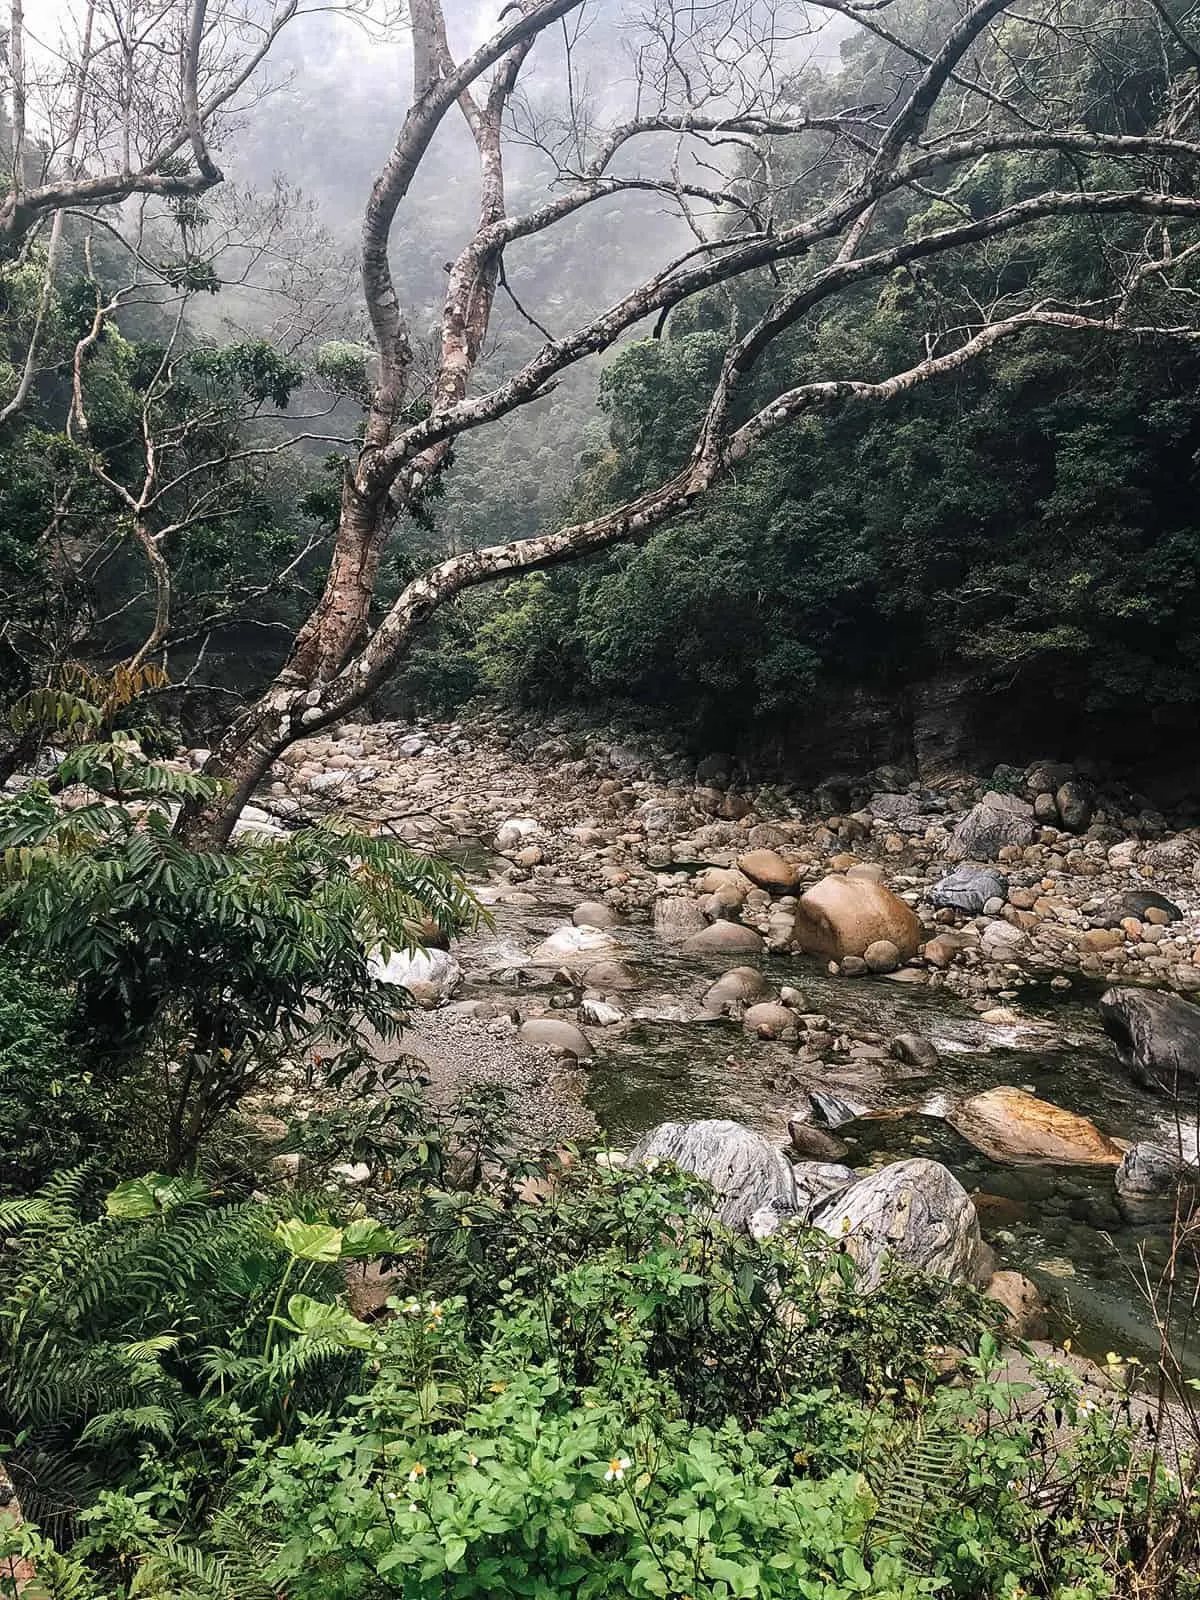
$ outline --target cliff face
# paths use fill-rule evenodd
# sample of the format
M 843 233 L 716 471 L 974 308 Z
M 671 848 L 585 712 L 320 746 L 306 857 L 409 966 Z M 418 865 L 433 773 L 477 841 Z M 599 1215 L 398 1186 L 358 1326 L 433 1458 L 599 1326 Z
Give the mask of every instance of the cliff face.
M 903 765 L 928 784 L 953 771 L 989 772 L 1000 763 L 1021 767 L 1036 761 L 1060 761 L 1095 770 L 1097 776 L 1119 778 L 1163 808 L 1200 807 L 1200 707 L 1136 708 L 1100 713 L 1087 710 L 1079 700 L 1043 684 L 987 691 L 971 676 L 946 673 L 920 682 L 889 688 L 853 684 L 738 731 L 730 738 L 731 753 L 755 775 L 809 784 L 831 773 L 861 774 L 883 764 Z

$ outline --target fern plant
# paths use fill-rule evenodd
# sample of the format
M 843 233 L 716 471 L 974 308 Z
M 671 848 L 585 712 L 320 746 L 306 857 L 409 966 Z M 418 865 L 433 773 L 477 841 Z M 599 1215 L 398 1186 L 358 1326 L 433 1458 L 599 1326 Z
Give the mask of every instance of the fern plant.
M 366 1028 L 393 1038 L 402 1024 L 407 994 L 374 976 L 373 951 L 416 948 L 428 922 L 459 932 L 478 912 L 462 879 L 446 865 L 374 836 L 326 825 L 304 829 L 287 838 L 250 838 L 223 850 L 193 850 L 172 834 L 173 811 L 180 800 L 209 794 L 213 780 L 144 761 L 132 741 L 118 737 L 81 746 L 63 762 L 61 777 L 118 797 L 64 810 L 46 785 L 36 785 L 0 806 L 0 919 L 26 947 L 73 979 L 81 1041 L 103 1076 L 152 1062 L 165 1117 L 163 1160 L 171 1172 L 188 1166 L 214 1124 L 283 1062 L 301 1060 L 320 1043 L 324 1055 L 355 1043 Z
M 281 1207 L 258 1203 L 214 1204 L 206 1183 L 152 1174 L 120 1185 L 107 1196 L 102 1216 L 88 1216 L 95 1203 L 93 1172 L 86 1166 L 57 1176 L 38 1196 L 0 1205 L 0 1230 L 7 1244 L 0 1269 L 0 1431 L 14 1442 L 8 1464 L 26 1515 L 57 1538 L 102 1485 L 118 1481 L 148 1449 L 179 1461 L 195 1456 L 189 1475 L 200 1486 L 229 1459 L 238 1419 L 269 1436 L 286 1436 L 299 1415 L 344 1393 L 360 1368 L 371 1335 L 338 1301 L 345 1288 L 343 1262 L 401 1251 L 404 1243 L 367 1218 L 340 1229 L 317 1214 L 281 1215 Z

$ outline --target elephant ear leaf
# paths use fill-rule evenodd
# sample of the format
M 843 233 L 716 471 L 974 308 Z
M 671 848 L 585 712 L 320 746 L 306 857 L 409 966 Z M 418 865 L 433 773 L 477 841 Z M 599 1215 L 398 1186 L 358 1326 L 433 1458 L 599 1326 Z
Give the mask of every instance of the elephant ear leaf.
M 404 1247 L 404 1242 L 390 1230 L 373 1218 L 365 1217 L 349 1222 L 343 1232 L 341 1251 L 343 1257 L 366 1259 L 390 1253 L 399 1253 Z
M 275 1230 L 275 1239 L 296 1259 L 330 1265 L 340 1259 L 342 1253 L 343 1231 L 328 1224 L 306 1222 L 298 1217 L 279 1221 Z
M 279 1319 L 280 1325 L 299 1338 L 313 1339 L 351 1349 L 368 1349 L 374 1341 L 370 1330 L 345 1307 L 318 1301 L 306 1295 L 296 1293 L 287 1300 L 288 1317 Z
M 206 1197 L 209 1189 L 203 1180 L 150 1173 L 141 1178 L 127 1180 L 116 1186 L 105 1198 L 106 1213 L 112 1218 L 120 1220 L 138 1220 L 166 1214 L 181 1206 Z

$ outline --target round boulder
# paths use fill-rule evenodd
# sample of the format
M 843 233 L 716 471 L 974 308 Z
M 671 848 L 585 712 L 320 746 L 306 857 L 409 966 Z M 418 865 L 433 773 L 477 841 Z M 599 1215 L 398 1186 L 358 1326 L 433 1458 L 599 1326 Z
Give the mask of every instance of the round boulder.
M 540 1017 L 526 1020 L 520 1027 L 520 1037 L 527 1043 L 560 1055 L 570 1055 L 579 1060 L 589 1059 L 593 1054 L 592 1046 L 584 1033 L 572 1023 L 555 1018 Z
M 1006 1328 L 1009 1335 L 1017 1339 L 1043 1338 L 1047 1337 L 1048 1327 L 1045 1306 L 1036 1284 L 1018 1272 L 1010 1270 L 1001 1270 L 992 1274 L 984 1290 L 986 1297 L 1004 1307 L 1006 1314 Z
M 745 1029 L 761 1038 L 770 1040 L 779 1039 L 790 1030 L 794 1030 L 796 1026 L 795 1016 L 787 1007 L 778 1002 L 766 1001 L 748 1006 L 743 1015 L 743 1025 Z
M 981 1242 L 977 1213 L 966 1191 L 949 1170 L 938 1162 L 917 1158 L 894 1163 L 819 1204 L 811 1216 L 813 1225 L 841 1244 L 859 1265 L 861 1286 L 871 1289 L 879 1284 L 888 1258 L 952 1281 L 972 1281 Z
M 756 885 L 776 894 L 788 893 L 795 885 L 797 880 L 797 868 L 772 849 L 762 848 L 751 850 L 738 858 L 739 870 Z
M 593 927 L 568 925 L 556 930 L 533 950 L 529 964 L 540 966 L 556 966 L 585 957 L 593 958 L 617 952 L 620 947 L 617 941 L 604 931 Z
M 705 1010 L 725 1013 L 738 1004 L 753 1004 L 770 996 L 771 987 L 757 968 L 744 966 L 731 969 L 709 987 L 702 1000 Z
M 900 964 L 900 956 L 897 947 L 890 939 L 875 940 L 866 948 L 863 958 L 871 972 L 877 974 L 886 974 L 894 972 Z
M 795 941 L 803 951 L 840 961 L 849 956 L 862 957 L 869 946 L 887 940 L 895 947 L 898 961 L 915 955 L 921 939 L 921 925 L 911 908 L 882 884 L 868 879 L 828 875 L 805 893 L 797 903 L 794 935 Z
M 744 953 L 762 953 L 764 948 L 762 937 L 755 930 L 731 921 L 723 920 L 714 923 L 694 933 L 683 942 L 682 949 L 686 954 L 716 955 Z
M 617 925 L 618 919 L 616 913 L 606 903 L 595 901 L 585 901 L 576 906 L 572 913 L 572 921 L 575 926 L 586 926 L 602 930 L 607 930 Z
M 718 1214 L 728 1227 L 747 1230 L 751 1216 L 766 1205 L 787 1216 L 797 1209 L 796 1187 L 790 1162 L 762 1136 L 733 1121 L 709 1120 L 688 1123 L 664 1122 L 640 1138 L 629 1155 L 628 1165 L 668 1162 L 710 1183 L 719 1198 Z

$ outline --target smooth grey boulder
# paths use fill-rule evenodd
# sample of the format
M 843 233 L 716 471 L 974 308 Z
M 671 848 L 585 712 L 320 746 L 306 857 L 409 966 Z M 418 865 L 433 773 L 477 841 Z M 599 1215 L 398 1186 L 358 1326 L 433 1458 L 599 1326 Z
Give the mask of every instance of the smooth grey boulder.
M 894 1057 L 907 1064 L 926 1070 L 930 1070 L 938 1065 L 940 1058 L 937 1048 L 929 1039 L 914 1033 L 902 1033 L 893 1038 L 890 1051 Z
M 978 1216 L 967 1192 L 948 1169 L 936 1161 L 918 1158 L 894 1163 L 817 1205 L 810 1219 L 816 1227 L 843 1245 L 859 1266 L 861 1286 L 871 1289 L 879 1284 L 887 1258 L 952 1281 L 973 1281 L 981 1243 Z
M 999 873 L 991 869 L 964 866 L 954 870 L 931 888 L 926 898 L 933 907 L 958 910 L 968 915 L 978 915 L 992 898 L 1004 899 L 1008 892 L 1008 881 Z
M 733 1229 L 748 1230 L 750 1218 L 764 1206 L 773 1206 L 780 1215 L 794 1215 L 799 1202 L 791 1165 L 780 1152 L 760 1135 L 738 1123 L 725 1120 L 708 1120 L 686 1123 L 664 1122 L 641 1137 L 629 1154 L 629 1165 L 664 1160 L 710 1183 L 720 1198 L 719 1218 Z
M 1035 831 L 1034 809 L 1029 803 L 1013 795 L 990 790 L 977 805 L 958 823 L 946 851 L 951 860 L 994 860 L 1002 848 L 1009 846 L 1024 846 L 1032 841 Z
M 1176 996 L 1134 987 L 1115 987 L 1106 991 L 1098 1004 L 1103 1029 L 1114 1042 L 1119 1060 L 1139 1084 L 1173 1096 L 1192 1090 L 1200 1078 L 1200 1009 Z

